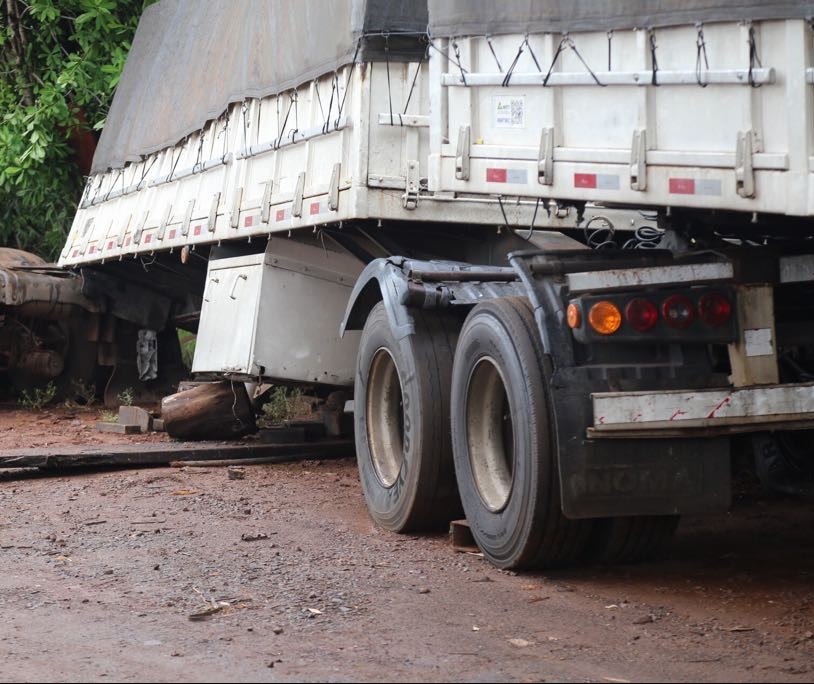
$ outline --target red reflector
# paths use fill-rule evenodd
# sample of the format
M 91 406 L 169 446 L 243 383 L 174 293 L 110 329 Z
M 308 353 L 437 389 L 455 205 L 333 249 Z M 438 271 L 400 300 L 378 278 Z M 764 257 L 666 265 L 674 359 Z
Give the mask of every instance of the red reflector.
M 730 301 L 721 293 L 707 293 L 700 298 L 698 306 L 699 316 L 703 321 L 712 326 L 720 326 L 726 323 L 731 316 L 732 308 Z
M 486 182 L 493 182 L 506 183 L 508 175 L 506 168 L 486 168 Z
M 686 328 L 693 322 L 695 315 L 693 302 L 687 297 L 682 295 L 673 295 L 664 301 L 662 305 L 662 315 L 667 325 L 676 328 Z
M 635 330 L 639 332 L 645 332 L 653 328 L 658 320 L 658 310 L 655 304 L 648 300 L 640 298 L 637 298 L 630 301 L 625 309 L 625 316 L 630 326 Z
M 597 174 L 574 173 L 574 187 L 579 188 L 584 188 L 593 189 L 597 188 Z
M 679 178 L 669 178 L 669 192 L 672 194 L 695 194 L 695 179 Z

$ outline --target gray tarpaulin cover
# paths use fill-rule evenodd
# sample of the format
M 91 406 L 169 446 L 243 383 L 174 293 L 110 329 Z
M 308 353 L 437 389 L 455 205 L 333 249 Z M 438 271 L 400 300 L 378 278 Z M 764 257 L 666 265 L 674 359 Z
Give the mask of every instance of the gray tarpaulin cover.
M 660 27 L 701 22 L 799 18 L 814 16 L 814 2 L 797 2 L 786 0 L 446 0 L 429 0 L 430 31 L 433 36 L 444 37 L 515 33 L 530 33 Z
M 162 0 L 144 12 L 93 161 L 93 173 L 115 168 L 172 145 L 221 115 L 229 104 L 250 97 L 262 97 L 291 88 L 350 63 L 356 53 L 358 60 L 382 59 L 383 38 L 372 33 L 425 33 L 428 19 L 424 0 Z M 390 59 L 417 59 L 426 49 L 418 37 L 395 36 L 388 38 Z

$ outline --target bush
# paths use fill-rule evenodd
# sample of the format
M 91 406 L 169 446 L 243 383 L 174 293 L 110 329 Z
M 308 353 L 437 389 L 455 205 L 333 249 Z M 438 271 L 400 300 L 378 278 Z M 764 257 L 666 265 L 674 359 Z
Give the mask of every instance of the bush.
M 27 390 L 22 390 L 19 402 L 24 409 L 38 411 L 42 410 L 45 406 L 51 403 L 54 399 L 57 393 L 57 388 L 53 382 L 49 382 L 44 388 L 34 388 L 33 393 L 29 394 Z

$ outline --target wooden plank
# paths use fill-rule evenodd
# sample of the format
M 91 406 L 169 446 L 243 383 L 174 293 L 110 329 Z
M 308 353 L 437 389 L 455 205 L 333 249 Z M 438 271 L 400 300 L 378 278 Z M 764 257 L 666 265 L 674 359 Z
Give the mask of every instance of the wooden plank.
M 273 456 L 253 458 L 217 460 L 187 461 L 173 461 L 169 464 L 172 468 L 195 467 L 226 467 L 235 466 L 258 465 L 290 462 L 294 460 L 319 459 L 327 457 L 323 451 L 316 450 L 312 452 L 304 452 L 296 454 L 284 454 Z
M 346 439 L 296 444 L 273 444 L 210 442 L 180 443 L 176 442 L 78 447 L 20 449 L 4 451 L 0 457 L 0 468 L 25 468 L 58 469 L 78 467 L 162 465 L 177 461 L 241 460 L 249 458 L 290 457 L 317 457 L 322 458 L 348 456 L 354 453 L 353 440 Z

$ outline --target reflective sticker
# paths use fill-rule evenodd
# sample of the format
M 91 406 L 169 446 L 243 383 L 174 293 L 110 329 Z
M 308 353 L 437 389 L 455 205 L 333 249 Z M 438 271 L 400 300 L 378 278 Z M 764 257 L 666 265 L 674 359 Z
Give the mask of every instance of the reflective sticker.
M 109 250 L 113 249 L 114 245 L 114 243 L 113 241 L 109 241 L 107 248 Z
M 596 174 L 574 173 L 574 187 L 579 188 L 595 189 L 597 186 L 597 178 Z
M 290 206 L 284 209 L 279 209 L 276 211 L 275 218 L 276 221 L 279 222 L 287 220 L 291 218 L 291 208 Z
M 697 179 L 695 182 L 695 194 L 699 195 L 716 196 L 722 196 L 722 184 L 721 180 L 715 179 Z
M 246 216 L 244 220 L 244 227 L 252 227 L 254 223 L 254 216 Z
M 150 243 L 152 240 L 152 234 L 147 234 L 145 237 L 144 242 L 146 243 Z
M 126 238 L 125 247 L 126 247 L 130 245 L 131 243 L 131 238 L 129 237 Z
M 502 183 L 523 184 L 528 183 L 528 173 L 526 169 L 489 168 L 486 168 L 486 182 Z
M 669 178 L 669 190 L 670 194 L 722 196 L 722 185 L 721 180 L 716 179 Z
M 201 235 L 202 230 L 202 226 L 200 225 L 196 225 L 193 230 L 193 236 L 197 236 Z
M 310 206 L 310 215 L 316 215 L 320 213 L 320 203 L 318 202 L 313 202 Z
M 175 238 L 177 233 L 176 229 L 171 229 L 169 233 L 169 239 L 173 239 Z
M 690 195 L 695 194 L 695 183 L 694 179 L 680 178 L 669 178 L 669 194 L 688 194 Z
M 620 190 L 620 178 L 618 175 L 604 174 L 597 174 L 597 178 L 596 185 L 597 189 L 612 190 Z
M 619 190 L 621 186 L 619 175 L 609 174 L 596 174 L 574 173 L 574 187 L 577 188 L 606 190 Z

